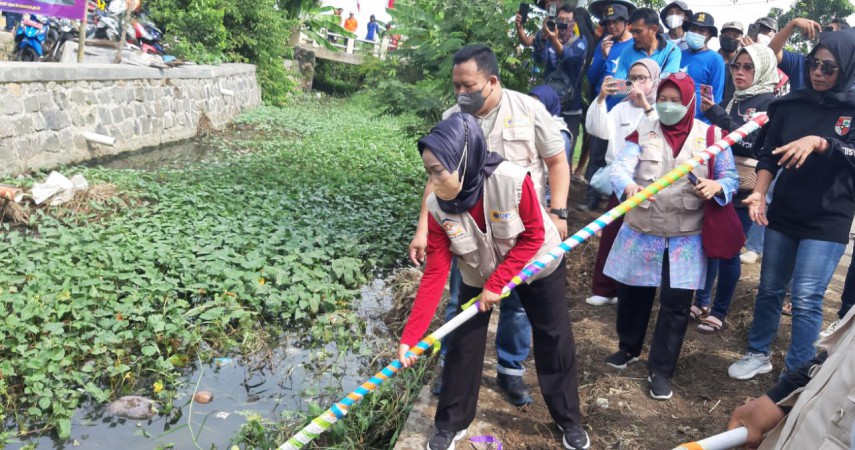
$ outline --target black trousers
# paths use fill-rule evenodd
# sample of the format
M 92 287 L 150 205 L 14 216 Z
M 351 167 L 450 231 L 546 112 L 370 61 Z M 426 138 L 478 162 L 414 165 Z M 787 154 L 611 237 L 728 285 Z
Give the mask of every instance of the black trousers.
M 606 166 L 606 157 L 609 141 L 597 137 L 591 136 L 589 146 L 589 160 L 585 172 L 584 177 L 589 181 L 599 169 Z M 593 209 L 599 206 L 601 195 L 596 189 L 588 185 L 586 191 L 586 205 Z
M 662 267 L 662 283 L 660 287 L 660 307 L 648 356 L 648 370 L 670 378 L 674 376 L 676 366 L 690 318 L 690 311 L 694 290 L 670 288 L 670 280 L 668 254 L 666 250 Z M 619 341 L 619 349 L 633 356 L 640 356 L 648 326 L 657 288 L 632 286 L 618 283 L 617 330 Z
M 516 288 L 532 327 L 536 372 L 544 400 L 554 421 L 563 427 L 581 425 L 581 419 L 574 338 L 567 303 L 566 267 L 563 260 L 552 274 L 529 285 L 524 284 Z M 438 429 L 446 431 L 458 431 L 468 428 L 475 416 L 483 369 L 488 324 L 492 312 L 478 314 L 448 335 L 442 387 L 434 423 Z M 480 294 L 482 288 L 471 287 L 462 282 L 460 298 L 472 298 Z

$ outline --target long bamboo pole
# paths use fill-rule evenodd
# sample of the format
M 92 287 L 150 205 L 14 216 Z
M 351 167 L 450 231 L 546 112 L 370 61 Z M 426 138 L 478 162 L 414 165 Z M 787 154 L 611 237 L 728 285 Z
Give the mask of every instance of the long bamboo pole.
M 741 127 L 727 135 L 690 160 L 678 166 L 658 180 L 598 218 L 564 241 L 555 248 L 529 264 L 503 288 L 503 297 L 507 296 L 511 290 L 536 274 L 542 269 L 594 235 L 608 225 L 657 193 L 669 186 L 689 172 L 765 125 L 769 119 L 764 113 L 754 117 Z M 395 375 L 403 367 L 399 360 L 395 360 L 356 389 L 313 420 L 305 427 L 278 448 L 281 450 L 298 450 L 304 447 L 332 426 L 335 422 L 344 417 L 352 406 L 366 395 L 372 392 L 387 379 Z M 425 337 L 408 352 L 407 356 L 419 356 L 429 349 L 435 343 L 478 313 L 477 298 L 469 302 L 461 313 L 434 332 Z

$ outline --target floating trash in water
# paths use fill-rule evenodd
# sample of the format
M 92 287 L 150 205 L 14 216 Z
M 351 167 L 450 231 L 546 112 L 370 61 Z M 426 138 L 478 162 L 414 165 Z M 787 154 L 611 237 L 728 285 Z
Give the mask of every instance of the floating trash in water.
M 220 411 L 216 413 L 214 417 L 218 419 L 224 420 L 228 418 L 231 414 L 231 413 L 223 411 Z
M 151 400 L 147 398 L 139 396 L 124 396 L 109 404 L 107 408 L 108 412 L 116 416 L 134 420 L 144 420 L 149 419 L 154 416 L 156 404 Z
M 213 362 L 219 367 L 227 366 L 232 364 L 235 361 L 231 358 L 227 357 L 215 357 L 217 358 L 213 358 Z
M 213 400 L 214 396 L 213 394 L 207 391 L 198 391 L 194 396 L 194 401 L 201 404 L 205 404 L 209 403 Z

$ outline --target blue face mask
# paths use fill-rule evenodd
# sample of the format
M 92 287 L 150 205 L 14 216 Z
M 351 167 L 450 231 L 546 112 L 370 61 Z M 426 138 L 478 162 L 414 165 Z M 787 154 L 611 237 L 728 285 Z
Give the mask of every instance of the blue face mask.
M 686 40 L 688 47 L 692 50 L 699 50 L 703 48 L 706 43 L 706 36 L 693 32 L 687 32 L 686 35 Z
M 668 126 L 674 125 L 684 118 L 688 112 L 688 106 L 672 102 L 656 102 L 656 109 L 661 123 Z

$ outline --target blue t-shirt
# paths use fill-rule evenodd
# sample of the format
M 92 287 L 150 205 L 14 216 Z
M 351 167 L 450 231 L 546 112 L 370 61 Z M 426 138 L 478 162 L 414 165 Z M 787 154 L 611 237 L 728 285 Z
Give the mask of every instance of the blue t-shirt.
M 676 73 L 680 68 L 681 56 L 681 52 L 674 44 L 663 35 L 658 35 L 657 38 L 659 43 L 658 47 L 652 55 L 648 55 L 645 50 L 638 50 L 633 46 L 629 46 L 624 49 L 619 58 L 618 67 L 615 73 L 615 78 L 626 79 L 632 65 L 640 59 L 649 58 L 655 60 L 663 73 Z
M 582 71 L 585 61 L 588 45 L 586 38 L 581 36 L 573 42 L 563 45 L 563 51 L 561 68 L 573 84 L 575 94 L 569 110 L 574 112 L 582 109 L 582 94 L 581 89 Z M 533 55 L 536 62 L 540 64 L 545 64 L 544 76 L 547 76 L 558 67 L 558 56 L 550 40 L 542 40 L 539 32 L 535 37 L 535 41 L 533 51 Z
M 782 59 L 778 66 L 789 78 L 790 90 L 793 91 L 805 87 L 805 56 L 801 54 L 782 49 Z
M 615 42 L 609 52 L 608 56 L 604 57 L 600 47 L 601 41 L 597 45 L 592 62 L 587 72 L 587 77 L 590 84 L 593 88 L 595 95 L 599 94 L 603 81 L 606 76 L 613 76 L 617 70 L 619 61 L 622 53 L 627 47 L 631 47 L 634 43 L 634 39 L 632 38 L 624 42 Z M 610 96 L 606 99 L 606 103 L 608 110 L 620 102 L 623 98 Z
M 725 78 L 725 68 L 724 59 L 716 52 L 708 49 L 697 52 L 693 52 L 690 50 L 683 50 L 681 60 L 681 71 L 686 71 L 693 80 L 695 84 L 696 108 L 696 118 L 708 124 L 711 122 L 704 115 L 701 109 L 701 96 L 700 85 L 711 85 L 713 89 L 714 104 L 721 103 L 724 90 Z

